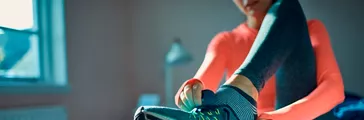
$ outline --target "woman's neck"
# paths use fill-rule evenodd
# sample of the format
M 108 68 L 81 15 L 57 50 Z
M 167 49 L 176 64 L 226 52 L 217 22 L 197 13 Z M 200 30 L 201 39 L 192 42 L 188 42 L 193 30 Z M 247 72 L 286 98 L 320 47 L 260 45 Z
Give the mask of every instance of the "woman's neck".
M 255 17 L 249 16 L 247 16 L 247 26 L 250 28 L 254 29 L 259 30 L 262 23 L 263 19 L 259 19 Z

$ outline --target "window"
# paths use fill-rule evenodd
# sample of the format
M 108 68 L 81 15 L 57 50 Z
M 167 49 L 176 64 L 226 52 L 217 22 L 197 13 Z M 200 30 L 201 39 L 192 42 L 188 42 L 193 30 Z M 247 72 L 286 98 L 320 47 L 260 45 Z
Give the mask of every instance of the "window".
M 67 82 L 66 65 L 66 51 L 64 17 L 64 0 L 0 0 L 0 93 L 12 93 L 16 92 L 23 93 L 27 92 L 38 93 L 48 93 L 51 91 L 67 90 L 68 86 Z
M 1 18 L 0 21 L 0 25 L 2 28 L 0 31 L 0 76 L 3 78 L 28 78 L 27 80 L 39 78 L 40 75 L 39 70 L 39 49 L 38 51 L 39 43 L 39 38 L 36 21 L 36 15 L 34 11 L 35 5 L 32 0 L 0 0 L 0 14 Z M 7 80 L 13 80 L 11 79 L 2 79 L 2 81 Z

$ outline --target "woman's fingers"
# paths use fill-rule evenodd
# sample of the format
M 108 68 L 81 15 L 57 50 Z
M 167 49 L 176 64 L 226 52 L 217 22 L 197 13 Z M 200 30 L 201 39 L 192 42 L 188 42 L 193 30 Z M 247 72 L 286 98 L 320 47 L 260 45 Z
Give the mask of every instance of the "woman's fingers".
M 181 92 L 180 96 L 181 102 L 182 100 L 183 105 L 186 109 L 188 111 L 192 110 L 192 108 L 189 104 L 185 93 L 183 92 Z
M 175 96 L 175 102 L 177 106 L 181 109 L 186 111 L 190 111 L 196 107 L 201 105 L 202 103 L 201 97 L 202 98 L 203 83 L 197 79 L 192 79 L 187 81 L 180 87 L 180 88 L 176 95 Z
M 202 95 L 203 85 L 200 83 L 198 82 L 194 84 L 192 88 L 192 92 L 194 107 L 200 106 L 202 104 L 202 100 L 200 99 L 202 99 Z
M 191 110 L 195 107 L 193 95 L 193 92 L 192 85 L 186 85 L 184 88 L 184 92 L 186 99 L 186 101 L 184 102 L 186 105 L 187 106 L 190 108 L 191 108 Z
M 178 100 L 177 104 L 178 103 L 177 105 L 180 109 L 186 111 L 190 111 L 188 109 L 182 101 L 183 100 L 179 99 Z

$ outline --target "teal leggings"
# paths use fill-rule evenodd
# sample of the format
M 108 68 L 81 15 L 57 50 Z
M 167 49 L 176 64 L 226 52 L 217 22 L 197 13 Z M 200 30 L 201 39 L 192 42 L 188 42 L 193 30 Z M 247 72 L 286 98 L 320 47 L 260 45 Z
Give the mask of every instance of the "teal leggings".
M 262 26 L 247 58 L 239 69 L 235 73 L 245 76 L 250 79 L 257 89 L 260 90 L 264 87 L 265 82 L 274 74 L 276 74 L 277 99 L 276 108 L 280 108 L 290 104 L 306 96 L 316 88 L 316 66 L 314 53 L 309 36 L 307 22 L 301 6 L 297 0 L 278 0 L 271 8 L 263 22 Z

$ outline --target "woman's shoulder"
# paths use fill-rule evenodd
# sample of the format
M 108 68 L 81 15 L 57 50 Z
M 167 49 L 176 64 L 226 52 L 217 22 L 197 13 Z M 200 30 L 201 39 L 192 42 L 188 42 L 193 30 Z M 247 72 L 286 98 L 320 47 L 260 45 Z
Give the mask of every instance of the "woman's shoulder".
M 317 19 L 307 20 L 309 33 L 310 34 L 311 42 L 313 46 L 315 49 L 319 47 L 320 46 L 325 45 L 323 46 L 330 44 L 330 39 L 329 34 L 323 22 Z
M 218 33 L 217 33 L 211 41 L 211 43 L 225 43 L 229 41 L 233 35 L 234 34 L 230 31 L 223 31 Z

